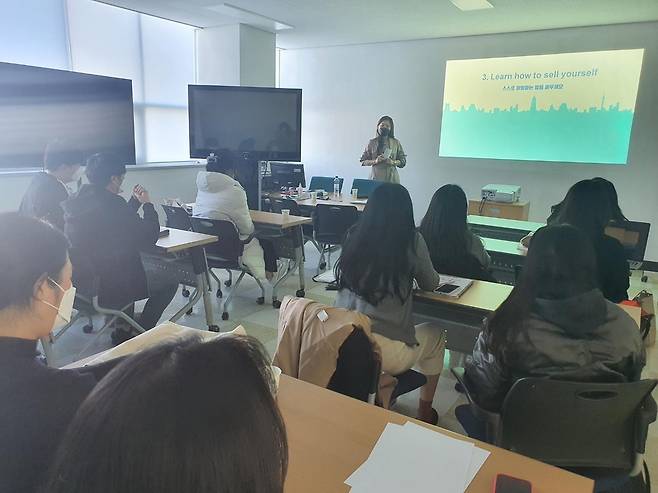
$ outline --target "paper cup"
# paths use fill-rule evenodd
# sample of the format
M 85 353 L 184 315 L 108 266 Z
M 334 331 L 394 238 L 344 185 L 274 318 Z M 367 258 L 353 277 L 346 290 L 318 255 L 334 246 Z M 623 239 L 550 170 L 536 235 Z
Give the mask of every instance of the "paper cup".
M 310 193 L 310 198 L 313 204 L 314 203 L 317 201 L 317 196 L 318 196 L 317 192 L 313 191 L 311 192 Z
M 351 192 L 352 199 L 354 200 L 358 199 L 358 189 L 354 188 L 356 189 L 352 189 Z
M 289 218 L 290 214 L 290 210 L 288 209 L 282 209 L 281 212 L 282 215 L 284 220 L 286 220 Z

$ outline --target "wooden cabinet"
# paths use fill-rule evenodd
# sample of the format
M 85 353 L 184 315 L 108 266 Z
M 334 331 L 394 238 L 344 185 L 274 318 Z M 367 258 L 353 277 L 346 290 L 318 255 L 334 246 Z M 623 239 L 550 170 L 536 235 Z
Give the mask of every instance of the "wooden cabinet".
M 530 202 L 525 202 L 507 203 L 487 201 L 482 205 L 480 200 L 474 200 L 469 200 L 468 214 L 517 220 L 528 221 Z

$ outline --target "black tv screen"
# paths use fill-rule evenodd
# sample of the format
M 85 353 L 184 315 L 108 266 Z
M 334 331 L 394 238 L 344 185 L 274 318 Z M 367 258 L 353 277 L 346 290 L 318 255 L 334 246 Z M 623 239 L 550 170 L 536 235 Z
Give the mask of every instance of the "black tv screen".
M 198 85 L 188 86 L 190 151 L 192 158 L 206 158 L 210 153 L 220 149 L 228 149 L 250 159 L 281 161 L 301 161 L 301 89 L 260 88 L 251 87 Z
M 72 148 L 82 151 L 85 157 L 98 152 L 112 152 L 126 164 L 135 164 L 135 145 L 131 80 L 0 62 L 0 167 L 9 168 L 42 167 L 45 147 L 51 142 L 59 141 Z

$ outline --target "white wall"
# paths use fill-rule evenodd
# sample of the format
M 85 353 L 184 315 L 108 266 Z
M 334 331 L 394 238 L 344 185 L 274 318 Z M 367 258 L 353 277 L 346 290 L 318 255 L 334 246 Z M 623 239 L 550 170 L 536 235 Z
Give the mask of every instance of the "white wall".
M 523 187 L 523 197 L 531 201 L 530 220 L 545 221 L 551 204 L 561 201 L 569 186 L 578 180 L 595 176 L 606 177 L 616 184 L 624 213 L 633 220 L 653 222 L 647 259 L 658 260 L 658 82 L 658 23 L 622 25 L 376 44 L 282 51 L 280 63 L 280 87 L 303 88 L 302 141 L 302 156 L 307 176 L 341 174 L 350 184 L 353 177 L 367 177 L 369 169 L 360 167 L 359 158 L 368 139 L 373 137 L 377 119 L 386 113 L 395 119 L 396 131 L 408 155 L 408 165 L 400 173 L 402 182 L 411 191 L 418 223 L 434 191 L 444 183 L 459 183 L 470 197 L 478 197 L 480 188 L 487 183 L 519 184 Z M 448 158 L 438 158 L 445 60 L 614 49 L 646 48 L 639 90 L 628 167 Z
M 209 28 L 197 31 L 196 38 L 197 64 L 197 83 L 202 84 L 240 85 L 240 26 L 236 24 L 228 26 Z
M 240 34 L 240 85 L 245 86 L 274 87 L 275 83 L 275 64 L 276 36 L 272 33 L 266 32 L 250 26 L 245 25 L 241 25 Z

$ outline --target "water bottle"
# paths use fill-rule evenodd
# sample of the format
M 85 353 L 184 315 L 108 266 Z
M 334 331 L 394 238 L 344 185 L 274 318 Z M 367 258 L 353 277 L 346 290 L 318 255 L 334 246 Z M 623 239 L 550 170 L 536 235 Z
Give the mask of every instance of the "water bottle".
M 340 180 L 338 176 L 335 176 L 333 183 L 333 188 L 334 196 L 337 200 L 340 196 Z

